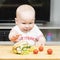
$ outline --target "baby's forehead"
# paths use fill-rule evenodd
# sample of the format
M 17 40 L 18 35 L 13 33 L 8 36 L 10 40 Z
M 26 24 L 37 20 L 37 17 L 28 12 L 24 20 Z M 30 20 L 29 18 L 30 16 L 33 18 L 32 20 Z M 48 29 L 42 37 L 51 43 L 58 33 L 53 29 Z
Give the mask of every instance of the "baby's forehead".
M 34 19 L 35 17 L 34 13 L 30 12 L 26 11 L 28 12 L 22 12 L 20 16 L 21 18 L 28 19 Z

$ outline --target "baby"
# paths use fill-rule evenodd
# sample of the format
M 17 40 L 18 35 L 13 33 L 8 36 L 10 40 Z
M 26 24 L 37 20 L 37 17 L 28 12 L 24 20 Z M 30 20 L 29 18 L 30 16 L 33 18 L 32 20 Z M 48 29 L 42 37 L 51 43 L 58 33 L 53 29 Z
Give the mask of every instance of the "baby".
M 43 34 L 40 30 L 35 23 L 35 11 L 33 7 L 29 5 L 25 4 L 24 5 L 20 5 L 17 9 L 16 12 L 16 16 L 15 20 L 16 26 L 14 26 L 11 30 L 9 34 L 9 40 L 14 41 L 12 42 L 17 42 L 22 41 L 20 40 L 26 41 L 31 45 L 36 45 L 37 46 L 41 45 L 45 45 L 46 41 L 44 36 L 43 35 Z

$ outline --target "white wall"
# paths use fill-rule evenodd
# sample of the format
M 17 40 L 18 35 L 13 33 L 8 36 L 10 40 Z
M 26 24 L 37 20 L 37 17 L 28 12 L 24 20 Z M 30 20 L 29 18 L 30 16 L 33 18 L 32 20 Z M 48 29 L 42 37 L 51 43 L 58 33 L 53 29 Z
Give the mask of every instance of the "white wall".
M 51 0 L 51 23 L 60 25 L 60 0 Z

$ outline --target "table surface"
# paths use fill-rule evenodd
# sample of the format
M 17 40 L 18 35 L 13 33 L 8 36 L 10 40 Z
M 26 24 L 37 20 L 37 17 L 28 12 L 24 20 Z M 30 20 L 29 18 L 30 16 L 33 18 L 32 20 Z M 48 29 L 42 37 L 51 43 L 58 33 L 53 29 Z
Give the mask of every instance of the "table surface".
M 19 59 L 24 60 L 60 60 L 60 46 L 44 46 L 44 50 L 43 51 L 38 53 L 39 54 L 33 54 L 33 53 L 26 55 L 21 55 L 15 54 L 10 50 L 12 50 L 12 46 L 0 46 L 0 60 L 12 60 L 10 59 L 15 60 L 21 60 Z M 53 49 L 53 51 L 52 55 L 48 55 L 47 53 L 47 49 L 49 49 L 49 48 Z

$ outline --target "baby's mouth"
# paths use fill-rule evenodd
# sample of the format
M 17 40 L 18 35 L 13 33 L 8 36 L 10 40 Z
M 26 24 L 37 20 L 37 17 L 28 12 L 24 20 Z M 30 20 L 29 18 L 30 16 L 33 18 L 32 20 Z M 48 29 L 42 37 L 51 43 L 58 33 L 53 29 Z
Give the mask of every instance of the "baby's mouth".
M 30 30 L 28 29 L 24 29 L 25 32 L 28 32 Z
M 26 29 L 25 29 L 25 31 L 30 31 Z

